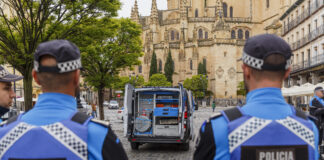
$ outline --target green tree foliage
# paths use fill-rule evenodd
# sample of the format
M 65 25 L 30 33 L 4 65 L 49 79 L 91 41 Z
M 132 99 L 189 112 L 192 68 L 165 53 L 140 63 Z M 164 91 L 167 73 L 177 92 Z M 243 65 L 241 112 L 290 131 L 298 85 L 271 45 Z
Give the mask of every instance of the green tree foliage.
M 169 82 L 168 82 L 166 77 L 164 76 L 166 75 L 161 74 L 157 73 L 159 74 L 155 74 L 151 76 L 149 80 L 145 85 L 146 86 L 170 86 L 173 85 Z
M 171 52 L 170 49 L 168 55 L 164 68 L 164 73 L 168 81 L 172 83 L 173 82 L 172 77 L 174 73 L 174 62 L 172 58 Z
M 246 95 L 246 91 L 245 86 L 243 81 L 242 81 L 240 82 L 239 83 L 237 89 L 237 95 L 247 96 Z
M 130 78 L 126 76 L 122 76 L 124 77 L 119 77 L 117 81 L 114 82 L 113 87 L 116 90 L 122 90 L 124 93 L 125 85 L 128 83 L 134 85 L 136 87 L 140 87 L 144 85 L 144 77 L 142 76 L 133 76 Z
M 120 7 L 120 3 L 119 0 L 85 0 L 87 1 L 74 0 L 1 0 L 1 5 L 5 6 L 0 8 L 0 58 L 16 68 L 24 77 L 24 87 L 25 109 L 26 111 L 32 108 L 32 79 L 31 72 L 33 68 L 33 54 L 38 44 L 42 42 L 54 39 L 67 39 L 83 32 L 79 32 L 76 30 L 83 29 L 79 27 L 92 20 L 102 16 L 109 18 L 117 15 L 117 11 Z M 6 8 L 10 11 L 11 15 L 6 15 Z
M 149 77 L 150 77 L 154 74 L 158 73 L 157 64 L 157 60 L 155 52 L 153 51 L 152 57 L 151 60 L 151 64 L 150 68 Z
M 103 109 L 104 88 L 113 88 L 113 83 L 119 80 L 118 75 L 120 71 L 126 68 L 130 68 L 134 65 L 138 65 L 141 63 L 138 59 L 142 54 L 142 45 L 140 37 L 141 33 L 141 27 L 129 19 L 109 19 L 103 18 L 95 21 L 91 24 L 87 25 L 83 35 L 79 37 L 75 37 L 74 41 L 81 46 L 82 56 L 82 62 L 84 70 L 82 73 L 87 83 L 95 88 L 98 92 L 99 106 L 100 117 L 102 120 L 104 116 Z
M 208 80 L 207 80 L 206 76 L 199 74 L 200 75 L 196 75 L 191 78 L 188 78 L 184 81 L 183 86 L 188 89 L 192 91 L 194 96 L 197 98 L 202 98 L 204 97 L 204 93 L 205 91 L 205 96 L 207 95 L 206 93 L 210 93 L 210 91 L 207 91 L 208 84 Z
M 206 66 L 207 68 L 206 59 L 203 59 L 203 63 L 199 63 L 198 66 L 198 74 L 207 75 L 207 71 Z

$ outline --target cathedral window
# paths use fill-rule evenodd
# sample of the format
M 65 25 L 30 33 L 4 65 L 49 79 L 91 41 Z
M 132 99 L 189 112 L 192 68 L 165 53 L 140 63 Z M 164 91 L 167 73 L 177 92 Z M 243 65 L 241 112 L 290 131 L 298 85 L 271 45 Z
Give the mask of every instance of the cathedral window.
M 233 18 L 233 7 L 230 7 L 230 17 Z
M 227 17 L 227 4 L 225 3 L 223 3 L 223 13 L 224 17 Z
M 141 64 L 138 68 L 138 72 L 141 73 L 142 73 L 142 66 Z
M 171 34 L 171 40 L 173 41 L 175 38 L 174 31 L 172 29 Z
M 193 68 L 193 64 L 191 58 L 189 64 L 190 62 L 189 66 L 190 64 L 190 70 L 194 69 Z
M 236 38 L 235 31 L 236 30 L 232 30 L 231 33 L 231 39 L 235 39 Z
M 245 31 L 245 39 L 248 39 L 250 35 L 249 36 L 249 31 Z
M 266 6 L 268 9 L 270 4 L 268 3 L 270 3 L 269 0 L 266 0 Z
M 159 69 L 158 67 L 160 74 L 162 71 L 162 60 L 160 58 L 159 63 Z
M 205 32 L 205 39 L 208 39 L 208 32 Z
M 202 29 L 199 29 L 198 34 L 199 39 L 203 39 L 203 33 Z
M 177 39 L 178 41 L 179 39 L 179 33 L 178 31 L 176 35 Z
M 198 9 L 196 9 L 195 12 L 195 17 L 198 17 Z
M 228 56 L 227 55 L 227 52 L 224 52 L 224 57 Z
M 243 39 L 243 33 L 242 29 L 239 29 L 238 32 L 238 39 Z

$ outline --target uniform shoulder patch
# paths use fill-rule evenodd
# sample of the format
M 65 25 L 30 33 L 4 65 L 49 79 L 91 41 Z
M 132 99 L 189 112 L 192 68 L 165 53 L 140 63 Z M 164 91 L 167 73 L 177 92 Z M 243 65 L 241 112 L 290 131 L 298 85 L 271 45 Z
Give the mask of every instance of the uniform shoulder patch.
M 210 120 L 215 119 L 222 116 L 222 113 L 220 112 L 215 112 L 217 113 L 213 113 L 209 118 L 207 121 L 208 124 L 210 121 Z
M 110 125 L 108 121 L 106 121 L 95 119 L 91 119 L 91 122 L 93 122 L 101 125 L 105 127 L 108 127 Z

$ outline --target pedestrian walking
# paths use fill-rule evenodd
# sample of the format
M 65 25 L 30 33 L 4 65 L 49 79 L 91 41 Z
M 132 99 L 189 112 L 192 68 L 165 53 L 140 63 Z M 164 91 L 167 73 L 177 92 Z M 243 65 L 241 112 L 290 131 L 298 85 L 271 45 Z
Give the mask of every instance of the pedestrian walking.
M 120 141 L 106 122 L 96 120 L 83 113 L 77 111 L 76 95 L 79 91 L 80 69 L 82 67 L 81 62 L 80 52 L 77 46 L 66 40 L 54 40 L 39 44 L 34 55 L 34 67 L 32 74 L 34 79 L 41 87 L 43 94 L 39 95 L 38 100 L 33 109 L 21 115 L 9 119 L 6 123 L 0 130 L 0 141 L 1 147 L 0 160 L 17 159 L 65 159 L 82 160 L 87 159 L 91 160 L 112 159 L 128 159 Z
M 91 106 L 92 106 L 92 115 L 95 119 L 97 117 L 97 113 L 96 106 L 93 102 Z
M 10 107 L 12 104 L 12 99 L 17 96 L 12 88 L 12 82 L 14 82 L 23 79 L 23 77 L 21 76 L 11 74 L 2 66 L 0 66 L 0 117 L 1 117 L 8 112 Z M 0 123 L 2 120 L 3 119 L 0 119 Z
M 215 101 L 213 101 L 212 105 L 213 113 L 214 111 L 216 106 Z
M 284 159 L 307 160 L 318 160 L 318 132 L 315 125 L 303 112 L 298 110 L 286 103 L 281 91 L 283 80 L 287 78 L 290 72 L 290 66 L 292 52 L 289 45 L 282 39 L 276 35 L 266 34 L 250 37 L 244 46 L 242 60 L 243 62 L 242 67 L 244 82 L 247 87 L 247 91 L 246 104 L 242 107 L 236 107 L 216 113 L 207 121 L 205 121 L 201 127 L 199 135 L 196 142 L 196 148 L 193 159 L 208 160 L 212 159 L 217 160 L 245 160 L 268 159 Z

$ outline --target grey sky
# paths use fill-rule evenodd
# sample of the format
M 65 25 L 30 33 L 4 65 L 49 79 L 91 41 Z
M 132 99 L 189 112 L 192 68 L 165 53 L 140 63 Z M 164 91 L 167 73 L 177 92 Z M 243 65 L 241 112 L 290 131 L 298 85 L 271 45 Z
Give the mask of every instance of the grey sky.
M 121 10 L 118 11 L 118 17 L 130 17 L 131 11 L 131 9 L 134 5 L 135 0 L 120 0 L 121 4 L 122 2 Z M 151 7 L 152 0 L 137 0 L 138 3 L 139 13 L 142 16 L 146 16 L 150 15 Z M 166 9 L 167 9 L 167 0 L 157 0 L 157 6 L 159 10 Z

